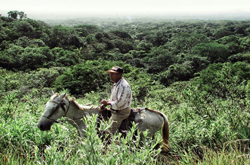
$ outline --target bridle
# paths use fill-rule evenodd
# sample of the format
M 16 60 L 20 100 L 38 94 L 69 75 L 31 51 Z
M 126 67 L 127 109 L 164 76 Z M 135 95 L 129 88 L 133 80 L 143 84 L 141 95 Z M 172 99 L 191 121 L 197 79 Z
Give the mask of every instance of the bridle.
M 62 100 L 62 101 L 58 103 L 59 102 L 53 101 L 49 101 L 52 102 L 58 105 L 57 106 L 55 109 L 56 110 L 53 110 L 51 114 L 48 115 L 50 116 L 46 116 L 42 115 L 42 117 L 46 118 L 53 121 L 57 123 L 59 123 L 61 122 L 50 118 L 57 110 L 60 106 L 63 110 L 64 112 L 64 114 L 63 116 L 64 118 L 67 114 L 69 110 L 70 104 L 69 100 L 65 99 Z M 66 110 L 64 106 L 65 104 L 64 100 L 67 100 L 68 102 L 68 106 Z

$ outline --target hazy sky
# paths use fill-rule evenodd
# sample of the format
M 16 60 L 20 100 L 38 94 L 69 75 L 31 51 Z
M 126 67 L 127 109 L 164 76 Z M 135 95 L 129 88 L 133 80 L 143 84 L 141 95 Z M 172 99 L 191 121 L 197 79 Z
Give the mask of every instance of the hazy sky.
M 0 13 L 6 16 L 8 11 L 15 10 L 24 11 L 30 19 L 34 13 L 45 13 L 52 14 L 56 13 L 60 14 L 89 13 L 115 14 L 119 13 L 128 14 L 144 14 L 175 13 L 188 13 L 192 12 L 207 13 L 217 12 L 232 11 L 245 11 L 250 12 L 250 0 L 66 0 L 15 0 L 2 0 L 0 7 Z

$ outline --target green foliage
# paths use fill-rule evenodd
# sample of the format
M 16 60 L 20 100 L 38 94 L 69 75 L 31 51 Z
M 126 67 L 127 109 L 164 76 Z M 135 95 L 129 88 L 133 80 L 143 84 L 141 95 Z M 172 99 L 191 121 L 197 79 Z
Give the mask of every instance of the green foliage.
M 134 22 L 130 24 L 115 25 L 112 21 L 110 25 L 101 23 L 99 26 L 84 24 L 68 27 L 61 25 L 50 26 L 44 22 L 26 18 L 24 19 L 16 19 L 1 17 L 0 44 L 2 50 L 0 54 L 1 63 L 4 68 L 12 69 L 14 68 L 32 70 L 42 67 L 67 66 L 78 64 L 84 60 L 95 60 L 100 58 L 104 60 L 121 60 L 134 66 L 142 68 L 148 68 L 148 73 L 156 73 L 160 72 L 164 73 L 170 65 L 178 65 L 187 61 L 192 61 L 193 65 L 192 73 L 196 73 L 208 65 L 200 61 L 193 61 L 197 56 L 205 57 L 211 62 L 223 62 L 227 61 L 229 56 L 248 51 L 248 26 L 246 21 L 176 21 L 147 23 L 143 22 Z M 24 49 L 18 47 L 14 48 L 13 44 L 24 48 L 29 47 L 35 50 L 28 49 L 23 54 Z M 9 13 L 19 13 L 22 18 L 24 14 L 23 12 L 14 11 Z M 179 81 L 173 75 L 171 82 Z M 185 74 L 191 76 L 186 79 L 193 78 L 193 74 Z M 182 56 L 190 56 L 184 59 Z M 28 64 L 34 61 L 34 65 Z
M 3 64 L 5 67 L 6 65 L 8 69 L 13 68 L 17 68 L 21 67 L 22 63 L 20 59 L 21 58 L 21 54 L 24 52 L 24 48 L 23 48 L 19 46 L 14 45 L 10 45 L 10 48 L 2 55 L 7 55 L 8 53 L 8 56 L 2 56 L 3 60 Z
M 87 44 L 90 44 L 95 42 L 96 40 L 95 36 L 93 35 L 95 34 L 88 34 L 90 35 L 86 36 L 85 41 L 86 39 Z
M 250 67 L 244 62 L 238 62 L 234 64 L 230 63 L 225 63 L 223 64 L 221 63 L 209 65 L 210 66 L 206 69 L 200 72 L 200 77 L 195 80 L 196 84 L 199 84 L 199 88 L 203 91 L 205 91 L 224 98 L 230 96 L 235 95 L 240 98 L 245 97 L 245 93 L 244 89 L 237 87 L 240 85 L 246 86 L 247 82 L 249 78 L 250 71 Z
M 51 50 L 53 55 L 52 59 L 50 62 L 49 60 L 47 65 L 52 66 L 69 66 L 77 64 L 79 62 L 79 58 L 77 54 L 74 52 L 68 50 L 64 50 L 63 48 L 56 47 Z
M 51 69 L 43 68 L 39 69 L 36 71 L 31 71 L 27 77 L 27 85 L 31 88 L 49 87 L 51 87 L 53 83 L 60 74 L 62 74 L 63 71 L 67 69 L 62 68 L 58 68 L 56 67 L 54 68 L 49 68 Z
M 176 57 L 172 55 L 170 51 L 169 50 L 162 47 L 155 47 L 148 53 L 146 57 L 143 58 L 143 61 L 148 69 L 149 69 L 149 73 L 161 72 L 166 70 L 169 66 L 175 63 L 175 61 Z
M 118 40 L 117 42 L 116 40 L 115 46 L 118 47 L 121 53 L 128 53 L 129 51 L 134 49 L 133 44 L 132 42 L 128 41 L 123 42 L 123 41 Z
M 34 30 L 33 26 L 29 23 L 26 21 L 18 21 L 14 22 L 14 28 L 13 30 L 17 32 L 19 36 L 30 36 L 30 35 Z
M 58 90 L 65 88 L 69 89 L 71 94 L 84 94 L 92 91 L 96 91 L 98 89 L 102 88 L 102 87 L 105 83 L 109 82 L 108 76 L 109 75 L 105 72 L 114 66 L 117 65 L 123 67 L 124 64 L 120 62 L 118 63 L 114 63 L 106 61 L 87 61 L 81 64 L 75 65 L 67 69 L 62 75 L 57 78 L 54 84 L 54 87 Z
M 186 81 L 193 77 L 194 73 L 193 65 L 191 61 L 185 61 L 184 63 L 180 64 L 174 64 L 168 67 L 168 70 L 159 74 L 158 73 L 158 78 L 163 85 L 167 86 L 173 83 L 173 82 L 180 81 Z
M 18 44 L 23 46 L 11 45 L 11 46 L 6 52 L 4 51 L 1 52 L 0 57 L 1 61 L 1 65 L 9 69 L 17 68 L 23 70 L 28 70 L 32 69 L 32 70 L 43 67 L 64 66 L 70 66 L 79 63 L 79 56 L 76 52 L 65 50 L 61 48 L 53 48 L 52 50 L 47 47 L 38 47 L 37 45 L 41 41 L 37 40 L 32 40 L 31 42 L 33 45 L 24 48 L 22 47 L 26 44 L 24 42 L 20 43 L 20 41 Z M 10 56 L 6 56 L 7 53 Z
M 14 92 L 13 94 L 9 94 L 7 95 L 3 98 L 6 102 L 6 105 L 8 106 L 1 106 L 0 114 L 4 120 L 8 120 L 8 118 L 13 118 L 17 110 L 19 102 L 20 102 L 20 99 L 18 99 L 16 94 Z
M 233 33 L 230 28 L 231 27 L 222 27 L 220 28 L 214 32 L 214 35 L 216 39 L 222 38 L 222 37 L 226 36 L 233 35 Z
M 122 38 L 131 39 L 131 36 L 126 32 L 121 31 L 117 30 L 113 31 L 110 32 L 114 34 L 117 36 Z
M 42 66 L 46 59 L 46 56 L 42 53 L 40 48 L 34 48 L 26 47 L 24 50 L 24 51 L 21 55 L 20 59 L 21 63 L 21 68 L 26 69 L 35 69 L 41 67 L 42 67 Z
M 34 39 L 30 40 L 27 36 L 25 36 L 18 38 L 18 39 L 16 43 L 17 46 L 22 46 L 24 48 L 28 46 L 40 47 L 44 47 L 47 45 L 40 39 Z
M 201 43 L 196 45 L 193 49 L 193 54 L 195 54 L 199 55 L 203 57 L 207 57 L 211 62 L 211 63 L 216 62 L 225 62 L 229 56 L 230 55 L 228 50 L 225 45 L 220 44 L 213 42 L 209 43 Z
M 242 47 L 240 41 L 241 38 L 239 36 L 231 35 L 230 36 L 226 36 L 221 38 L 217 40 L 217 42 L 226 46 L 228 50 L 231 55 L 234 54 L 238 54 L 236 53 L 242 52 Z
M 143 41 L 138 44 L 136 49 L 139 51 L 143 51 L 144 52 L 149 53 L 152 47 L 153 47 L 152 43 L 148 43 L 143 40 Z M 137 57 L 142 57 L 144 56 L 137 55 Z
M 8 13 L 8 17 L 10 17 L 14 19 L 17 19 L 18 13 L 19 12 L 15 10 L 13 11 L 9 11 Z
M 248 45 L 250 44 L 250 36 L 245 36 L 247 37 L 241 38 L 239 39 L 241 48 L 245 51 L 249 51 L 250 50 Z
M 13 120 L 9 122 L 10 126 L 15 125 L 14 127 L 10 127 L 7 123 L 1 121 L 1 132 L 5 133 L 1 138 L 2 142 L 0 147 L 5 154 L 14 154 L 22 164 L 37 163 L 54 164 L 55 162 L 61 164 L 103 164 L 108 163 L 113 164 L 117 163 L 126 164 L 133 164 L 131 163 L 143 164 L 156 161 L 157 157 L 160 153 L 160 150 L 154 150 L 155 145 L 160 142 L 159 135 L 155 140 L 143 139 L 136 135 L 136 140 L 132 140 L 135 129 L 135 125 L 124 140 L 120 135 L 115 135 L 113 138 L 113 142 L 107 146 L 100 139 L 97 134 L 96 126 L 97 116 L 90 116 L 84 119 L 88 126 L 86 132 L 87 138 L 82 139 L 74 135 L 74 131 L 66 130 L 65 126 L 54 126 L 54 129 L 49 132 L 44 133 L 36 130 L 32 122 L 35 118 L 30 116 L 30 120 L 20 122 Z M 9 163 L 14 162 L 18 162 L 13 157 L 3 155 L 3 159 L 0 160 L 1 165 L 5 161 Z M 107 127 L 107 123 L 103 123 L 103 127 Z M 139 143 L 144 143 L 144 146 L 139 146 Z M 119 145 L 115 143 L 119 141 Z M 13 134 L 8 133 L 13 131 Z M 154 144 L 150 145 L 151 141 Z M 59 136 L 56 135 L 60 132 Z
M 18 40 L 16 42 L 17 47 L 18 46 L 22 46 L 24 48 L 30 45 L 30 41 L 28 37 L 26 36 L 25 36 L 18 38 Z
M 81 40 L 78 36 L 74 30 L 74 29 L 66 27 L 59 25 L 55 26 L 54 25 L 51 29 L 49 45 L 52 48 L 56 47 L 60 47 L 66 49 L 71 49 L 78 48 L 82 46 L 83 46 L 83 44 Z
M 10 11 L 7 13 L 9 18 L 16 19 L 18 19 L 18 15 L 20 20 L 21 19 L 22 19 L 27 15 L 22 11 L 12 10 L 14 11 Z
M 23 82 L 23 78 L 25 74 L 22 72 L 14 73 L 16 72 L 9 71 L 5 69 L 0 68 L 0 84 L 1 82 L 0 91 L 0 98 L 2 95 L 3 97 L 5 93 L 6 94 L 10 91 L 14 91 L 18 89 L 19 89 Z
M 248 163 L 249 141 L 249 125 L 250 117 L 249 110 L 250 88 L 249 80 L 250 74 L 249 61 L 249 21 L 185 21 L 151 22 L 135 21 L 131 23 L 125 23 L 111 22 L 99 23 L 100 26 L 84 25 L 66 27 L 62 25 L 50 26 L 43 22 L 25 18 L 20 12 L 20 19 L 14 15 L 9 18 L 2 16 L 0 20 L 0 66 L 0 101 L 0 164 L 164 164 L 199 164 Z M 160 131 L 156 133 L 156 139 L 143 139 L 137 136 L 134 140 L 131 133 L 135 132 L 135 126 L 125 139 L 117 134 L 108 146 L 98 136 L 95 127 L 96 116 L 84 119 L 88 126 L 86 130 L 87 138 L 79 139 L 75 128 L 65 123 L 54 124 L 50 132 L 42 132 L 35 126 L 44 109 L 44 105 L 50 96 L 48 92 L 50 88 L 54 87 L 54 91 L 63 91 L 78 97 L 79 102 L 90 103 L 99 105 L 100 99 L 109 97 L 112 85 L 106 70 L 116 65 L 123 67 L 125 71 L 124 76 L 132 88 L 133 98 L 132 107 L 149 107 L 160 111 L 167 115 L 170 123 L 170 149 L 168 153 L 160 153 L 160 149 L 153 149 L 160 140 Z M 106 130 L 109 125 L 103 122 L 101 129 Z M 143 146 L 137 145 L 143 142 Z
M 8 68 L 12 68 L 10 67 L 8 66 L 11 65 L 12 61 L 11 57 L 10 57 L 5 54 L 8 54 L 4 51 L 0 51 L 0 63 L 1 67 Z
M 204 43 L 208 42 L 208 40 L 206 36 L 202 34 L 188 33 L 177 33 L 171 38 L 171 42 L 168 45 L 172 50 L 174 54 L 185 53 L 191 53 L 194 46 L 195 46 L 200 43 Z
M 150 91 L 154 89 L 152 88 L 158 88 L 156 89 L 162 88 L 162 86 L 150 76 L 148 74 L 147 75 L 145 70 L 134 68 L 133 69 L 131 68 L 129 73 L 127 73 L 123 76 L 128 80 L 131 87 L 135 106 L 138 104 L 142 104 L 145 99 L 149 94 Z
M 81 37 L 85 37 L 89 35 L 90 34 L 92 34 L 99 31 L 99 28 L 97 26 L 93 25 L 76 25 L 78 26 L 74 26 L 74 28 L 79 35 Z
M 213 121 L 220 122 L 218 121 L 224 122 L 217 125 L 216 128 L 217 129 L 219 125 L 224 127 L 218 130 L 217 131 L 218 139 L 225 141 L 228 139 L 222 139 L 222 137 L 230 137 L 234 139 L 241 138 L 245 138 L 249 136 L 248 129 L 248 124 L 245 122 L 249 120 L 249 114 L 247 110 L 249 105 L 245 100 L 249 97 L 248 93 L 249 89 L 249 85 L 248 80 L 250 68 L 247 64 L 243 62 L 239 62 L 234 64 L 229 63 L 221 64 L 215 64 L 211 65 L 205 70 L 200 73 L 200 76 L 193 80 L 191 86 L 183 91 L 184 97 L 186 97 L 194 107 L 196 113 L 200 116 L 209 120 L 208 127 L 211 131 L 210 125 Z M 233 131 L 227 130 L 227 125 L 230 125 L 230 127 Z M 206 105 L 210 105 L 209 109 Z M 197 92 L 198 89 L 201 92 Z M 227 121 L 229 123 L 224 123 Z
M 250 52 L 246 53 L 242 54 L 244 53 L 240 53 L 230 56 L 228 59 L 229 61 L 234 63 L 238 61 L 240 61 L 248 63 L 250 62 L 250 53 L 248 53 Z

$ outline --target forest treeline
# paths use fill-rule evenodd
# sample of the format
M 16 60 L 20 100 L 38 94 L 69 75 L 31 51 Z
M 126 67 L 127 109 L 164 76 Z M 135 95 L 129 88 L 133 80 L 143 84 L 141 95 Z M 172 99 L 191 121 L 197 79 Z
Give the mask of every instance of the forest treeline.
M 120 23 L 114 22 L 104 26 L 89 25 L 64 26 L 60 25 L 50 26 L 44 22 L 27 18 L 23 16 L 24 12 L 18 17 L 19 12 L 10 11 L 8 17 L 0 16 L 0 50 L 0 66 L 5 69 L 15 71 L 30 71 L 42 68 L 70 67 L 56 82 L 49 80 L 48 86 L 53 84 L 58 86 L 64 84 L 65 89 L 70 87 L 72 94 L 82 94 L 98 88 L 108 81 L 103 74 L 109 63 L 117 61 L 121 61 L 125 64 L 129 65 L 127 72 L 131 72 L 132 68 L 136 68 L 143 71 L 149 76 L 152 81 L 158 81 L 163 85 L 167 86 L 177 81 L 185 81 L 196 76 L 201 71 L 213 64 L 231 62 L 231 63 L 242 62 L 248 64 L 250 53 L 250 21 L 170 21 L 154 23 L 146 22 L 142 22 Z M 82 85 L 72 85 L 80 82 L 84 83 L 85 79 L 95 82 L 93 87 Z M 86 90 L 80 89 L 85 86 Z

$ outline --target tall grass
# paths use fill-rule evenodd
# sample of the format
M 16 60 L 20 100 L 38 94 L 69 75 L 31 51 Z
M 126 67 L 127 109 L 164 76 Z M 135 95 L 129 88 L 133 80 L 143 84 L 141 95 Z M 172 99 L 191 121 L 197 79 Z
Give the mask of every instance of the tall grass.
M 122 138 L 120 134 L 114 136 L 110 144 L 107 144 L 99 138 L 96 128 L 96 122 L 97 116 L 89 116 L 88 118 L 84 119 L 88 126 L 86 130 L 86 138 L 82 139 L 76 135 L 76 129 L 66 124 L 60 125 L 53 125 L 51 132 L 42 132 L 36 128 L 36 117 L 31 117 L 25 116 L 21 120 L 11 119 L 7 121 L 2 121 L 0 125 L 2 134 L 1 137 L 1 159 L 0 164 L 35 164 L 33 163 L 42 164 L 135 164 L 143 164 L 155 162 L 160 152 L 160 149 L 153 149 L 161 140 L 159 135 L 152 142 L 152 139 L 142 139 L 141 137 L 133 138 L 133 136 L 135 129 L 135 125 L 126 138 Z M 107 128 L 106 124 L 103 128 Z M 143 146 L 139 145 L 143 142 Z
M 110 164 L 114 165 L 119 164 L 225 164 L 249 164 L 250 157 L 250 124 L 249 105 L 248 97 L 244 100 L 237 98 L 230 98 L 222 100 L 213 97 L 192 87 L 187 83 L 174 83 L 171 87 L 162 89 L 151 89 L 142 102 L 134 100 L 136 107 L 149 107 L 160 111 L 167 115 L 170 123 L 170 148 L 168 153 L 163 152 L 162 148 L 157 148 L 161 140 L 161 132 L 158 131 L 154 139 L 147 139 L 137 136 L 134 140 L 133 135 L 135 129 L 135 125 L 126 138 L 122 138 L 120 134 L 114 136 L 110 143 L 103 141 L 99 137 L 95 126 L 96 116 L 90 116 L 84 119 L 88 126 L 86 130 L 86 137 L 82 139 L 78 136 L 77 131 L 62 118 L 62 123 L 54 124 L 51 130 L 43 132 L 38 129 L 36 125 L 44 109 L 44 105 L 49 99 L 48 88 L 25 88 L 20 89 L 16 86 L 14 90 L 0 88 L 0 165 L 21 164 L 87 164 Z M 104 91 L 91 92 L 82 97 L 78 97 L 77 101 L 82 104 L 92 103 L 98 106 L 100 98 L 110 96 Z M 102 123 L 101 127 L 103 131 L 108 128 L 108 123 Z

